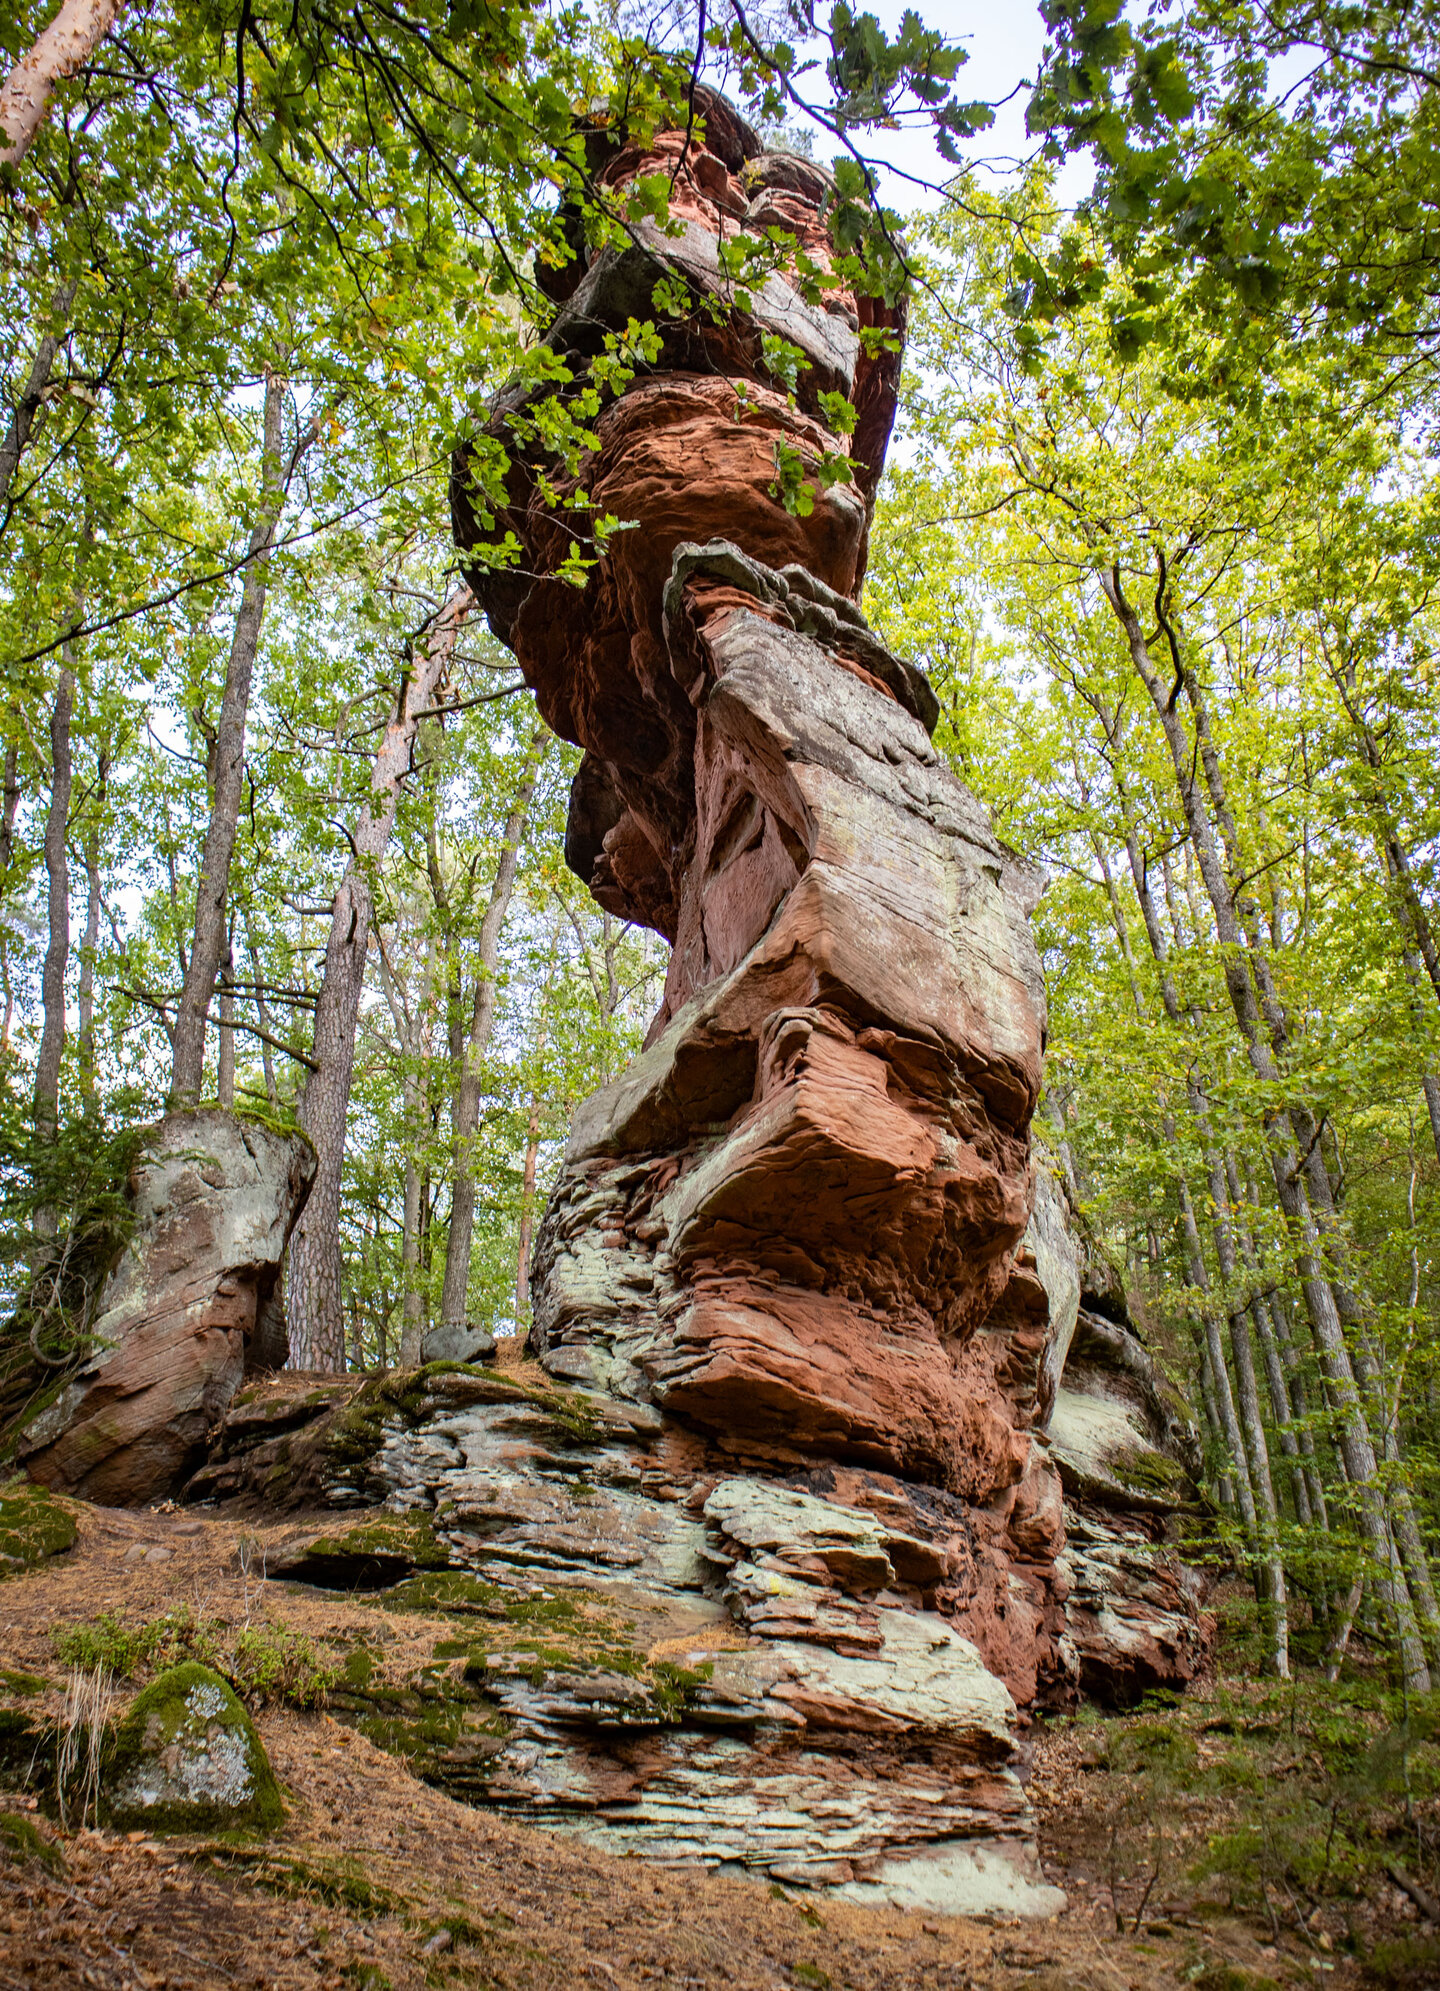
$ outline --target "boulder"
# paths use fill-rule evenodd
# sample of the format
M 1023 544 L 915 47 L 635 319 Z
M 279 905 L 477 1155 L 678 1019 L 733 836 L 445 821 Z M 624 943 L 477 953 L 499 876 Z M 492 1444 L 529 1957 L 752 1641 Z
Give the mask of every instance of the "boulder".
M 275 1356 L 274 1336 L 261 1348 L 255 1331 L 270 1309 L 287 1240 L 314 1175 L 314 1153 L 303 1134 L 275 1129 L 263 1120 L 213 1109 L 167 1115 L 145 1138 L 126 1188 L 134 1225 L 124 1253 L 103 1289 L 92 1331 L 96 1350 L 21 1435 L 16 1455 L 34 1480 L 60 1491 L 112 1505 L 140 1505 L 171 1496 L 203 1458 L 207 1433 L 232 1400 L 249 1367 L 270 1367 Z
M 425 1331 L 421 1340 L 421 1358 L 423 1363 L 452 1362 L 465 1364 L 483 1361 L 493 1357 L 496 1351 L 495 1337 L 487 1331 L 468 1323 L 442 1324 Z
M 199 1833 L 230 1829 L 269 1830 L 283 1822 L 283 1806 L 264 1748 L 246 1711 L 224 1678 L 195 1661 L 165 1671 L 139 1694 L 119 1726 L 102 1771 L 101 1815 L 112 1827 L 160 1833 Z

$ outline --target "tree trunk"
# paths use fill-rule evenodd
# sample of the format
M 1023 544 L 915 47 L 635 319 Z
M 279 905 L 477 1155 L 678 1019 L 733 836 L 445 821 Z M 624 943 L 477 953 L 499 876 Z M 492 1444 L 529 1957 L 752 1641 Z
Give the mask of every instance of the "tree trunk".
M 475 994 L 467 1040 L 461 1049 L 452 1104 L 452 1205 L 441 1298 L 441 1325 L 464 1327 L 466 1320 L 476 1190 L 472 1154 L 481 1097 L 481 1064 L 493 1026 L 496 1003 L 495 973 L 500 940 L 518 872 L 521 841 L 549 732 L 539 727 L 532 737 L 522 776 L 503 833 L 501 853 L 478 939 Z
M 1358 1391 L 1336 1299 L 1326 1278 L 1322 1237 L 1306 1191 L 1309 1170 L 1298 1149 L 1291 1112 L 1279 1104 L 1267 1111 L 1267 1137 L 1277 1196 L 1295 1239 L 1298 1272 L 1321 1361 L 1335 1400 L 1346 1473 L 1355 1492 L 1361 1527 L 1377 1566 L 1378 1589 L 1397 1633 L 1407 1687 L 1414 1692 L 1429 1691 L 1429 1673 L 1411 1596 L 1378 1482 L 1375 1448 Z M 1252 1070 L 1277 1098 L 1283 1094 L 1283 1076 L 1267 1036 L 1246 960 L 1251 960 L 1208 813 L 1194 777 L 1192 745 L 1151 657 L 1138 619 L 1122 592 L 1118 565 L 1099 578 L 1125 635 L 1131 658 L 1150 697 L 1169 747 L 1182 807 L 1222 948 L 1226 987 Z
M 87 907 L 77 995 L 77 1052 L 83 1108 L 88 1117 L 94 1115 L 97 1108 L 97 1081 L 94 1030 L 94 972 L 98 949 L 101 902 L 100 835 L 105 806 L 109 764 L 108 749 L 101 749 L 98 759 L 97 779 L 92 808 L 87 819 L 83 846 L 87 883 Z
M 55 85 L 78 72 L 87 62 L 119 12 L 121 0 L 64 0 L 55 16 L 11 70 L 0 88 L 0 165 L 15 166 L 24 158 L 45 116 Z
M 534 1205 L 541 1126 L 539 1091 L 532 1091 L 531 1095 L 522 1186 L 522 1209 L 519 1236 L 516 1289 L 517 1317 L 522 1319 L 530 1297 L 530 1275 L 529 1264 L 533 1227 Z
M 7 503 L 18 466 L 29 440 L 56 358 L 64 339 L 64 325 L 73 303 L 77 287 L 73 279 L 59 287 L 52 298 L 48 319 L 49 329 L 42 331 L 24 388 L 16 402 L 4 436 L 0 441 L 0 507 Z
M 417 728 L 449 666 L 458 636 L 474 601 L 464 586 L 446 604 L 401 683 L 393 713 L 376 756 L 369 795 L 354 833 L 352 857 L 334 899 L 323 977 L 315 1011 L 314 1068 L 306 1083 L 299 1118 L 317 1153 L 317 1174 L 290 1243 L 287 1299 L 292 1366 L 335 1371 L 344 1370 L 344 1347 L 339 1226 L 346 1131 L 358 1016 L 373 917 L 372 875 L 390 837 L 402 782 L 409 770 Z
M 268 1009 L 264 995 L 264 975 L 248 907 L 245 914 L 246 940 L 252 975 L 257 1018 L 262 1035 L 259 1039 L 267 1101 L 272 1110 L 278 1108 L 278 1091 L 275 1080 L 272 1048 L 268 1039 L 272 1034 Z
M 58 1135 L 60 1074 L 66 1030 L 65 983 L 69 949 L 69 882 L 67 837 L 72 778 L 71 728 L 75 681 L 67 644 L 64 651 L 50 723 L 52 782 L 43 846 L 48 882 L 48 939 L 42 975 L 43 1024 L 34 1084 L 33 1123 L 37 1144 L 53 1145 Z
M 235 1100 L 235 1039 L 234 1016 L 235 1004 L 233 950 L 229 944 L 221 967 L 220 1021 L 218 1035 L 217 1078 L 217 1100 L 222 1109 L 233 1112 Z
M 229 880 L 243 791 L 247 712 L 266 599 L 269 557 L 283 508 L 287 479 L 281 451 L 285 380 L 273 372 L 267 376 L 264 405 L 261 490 L 258 513 L 249 540 L 242 597 L 235 624 L 216 736 L 210 818 L 197 882 L 193 938 L 174 1027 L 171 1108 L 184 1110 L 198 1105 L 203 1083 L 207 1018 L 226 944 Z M 302 437 L 290 462 L 292 472 L 307 441 Z

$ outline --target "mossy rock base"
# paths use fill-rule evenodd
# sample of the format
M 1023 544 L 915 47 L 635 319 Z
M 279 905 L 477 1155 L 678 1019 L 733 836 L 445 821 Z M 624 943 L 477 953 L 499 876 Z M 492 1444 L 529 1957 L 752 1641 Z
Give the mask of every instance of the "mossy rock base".
M 65 1872 L 65 1862 L 61 1851 L 44 1837 L 31 1820 L 20 1814 L 0 1811 L 0 1860 L 21 1864 L 36 1860 L 56 1874 Z
M 162 1674 L 136 1698 L 119 1728 L 107 1760 L 102 1789 L 102 1815 L 114 1827 L 164 1833 L 212 1832 L 229 1828 L 268 1830 L 281 1824 L 284 1809 L 265 1752 L 248 1714 L 224 1678 L 197 1662 L 188 1662 Z
M 76 1521 L 68 1508 L 24 1477 L 17 1477 L 0 1486 L 0 1577 L 29 1569 L 72 1547 L 77 1535 Z

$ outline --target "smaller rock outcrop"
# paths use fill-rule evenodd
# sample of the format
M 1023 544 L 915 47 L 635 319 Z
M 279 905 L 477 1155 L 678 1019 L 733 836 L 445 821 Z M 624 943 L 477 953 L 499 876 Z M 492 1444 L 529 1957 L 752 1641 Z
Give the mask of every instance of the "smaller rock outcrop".
M 1067 1630 L 1078 1659 L 1081 1690 L 1088 1697 L 1110 1705 L 1132 1705 L 1147 1689 L 1184 1687 L 1202 1669 L 1214 1626 L 1203 1610 L 1207 1586 L 1203 1573 L 1183 1560 L 1182 1522 L 1199 1497 L 1200 1460 L 1197 1435 L 1185 1407 L 1141 1338 L 1122 1287 L 1096 1255 L 1082 1250 L 1082 1289 L 1075 1327 L 1050 1420 L 1050 1450 L 1065 1492 L 1064 1578 L 1071 1586 L 1066 1605 Z
M 200 1461 L 208 1431 L 229 1405 L 247 1371 L 270 1365 L 276 1352 L 273 1332 L 263 1354 L 256 1326 L 269 1316 L 285 1245 L 313 1178 L 314 1153 L 303 1135 L 216 1108 L 167 1115 L 145 1138 L 126 1188 L 135 1226 L 120 1261 L 106 1283 L 92 1331 L 96 1350 L 23 1432 L 15 1453 L 33 1479 L 56 1490 L 114 1505 L 142 1504 L 171 1495 Z
M 271 1829 L 283 1820 L 283 1808 L 268 1758 L 247 1712 L 223 1677 L 195 1661 L 167 1670 L 142 1691 L 119 1726 L 102 1778 L 101 1815 L 115 1828 L 167 1832 L 202 1832 L 236 1828 Z

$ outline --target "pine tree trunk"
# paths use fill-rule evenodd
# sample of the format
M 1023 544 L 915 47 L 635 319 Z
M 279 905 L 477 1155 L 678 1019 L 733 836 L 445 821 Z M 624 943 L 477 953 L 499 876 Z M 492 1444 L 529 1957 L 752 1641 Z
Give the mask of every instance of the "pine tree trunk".
M 370 793 L 354 833 L 352 857 L 335 896 L 322 980 L 316 1005 L 312 1071 L 305 1086 L 299 1121 L 316 1149 L 317 1175 L 289 1245 L 287 1303 L 292 1366 L 339 1372 L 345 1361 L 339 1226 L 346 1133 L 359 1010 L 373 919 L 372 875 L 389 839 L 403 779 L 409 770 L 416 733 L 449 666 L 458 636 L 474 600 L 464 587 L 446 605 L 402 682 L 373 767 Z
M 481 1065 L 493 1027 L 496 1004 L 496 970 L 500 940 L 518 872 L 521 841 L 549 733 L 542 726 L 532 736 L 522 778 L 504 828 L 501 853 L 478 939 L 475 994 L 467 1039 L 462 1047 L 452 1107 L 452 1205 L 441 1298 L 441 1325 L 463 1327 L 466 1322 L 476 1191 L 472 1154 L 482 1092 Z
M 248 706 L 265 607 L 269 558 L 285 501 L 286 473 L 282 458 L 282 429 L 286 383 L 274 372 L 266 380 L 263 423 L 262 484 L 258 514 L 249 539 L 242 598 L 235 623 L 216 738 L 210 816 L 197 884 L 193 936 L 174 1027 L 170 1107 L 183 1110 L 198 1105 L 203 1085 L 207 1018 L 227 941 L 229 880 L 243 791 Z M 306 443 L 302 438 L 290 463 L 292 472 Z

